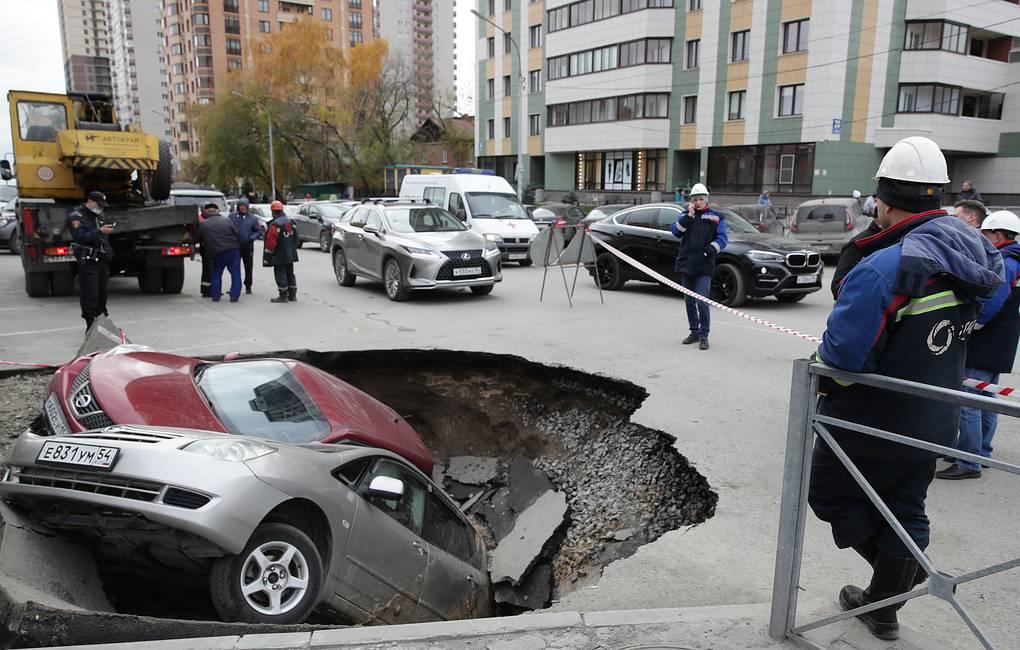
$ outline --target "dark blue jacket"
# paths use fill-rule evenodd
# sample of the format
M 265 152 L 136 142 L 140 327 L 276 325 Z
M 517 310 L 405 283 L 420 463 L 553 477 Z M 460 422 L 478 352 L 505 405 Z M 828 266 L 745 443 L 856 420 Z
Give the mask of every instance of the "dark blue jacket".
M 679 250 L 675 263 L 674 271 L 698 276 L 713 275 L 715 268 L 715 257 L 728 243 L 727 229 L 724 217 L 711 209 L 707 209 L 692 216 L 686 213 L 670 226 L 673 235 L 681 239 Z
M 87 264 L 102 261 L 110 261 L 113 257 L 113 250 L 108 236 L 102 233 L 99 229 L 103 222 L 100 216 L 90 210 L 84 205 L 80 205 L 69 214 L 66 221 L 73 242 L 72 251 L 79 263 Z
M 263 237 L 261 222 L 252 214 L 249 207 L 249 211 L 245 214 L 242 214 L 238 211 L 230 212 L 229 217 L 230 221 L 234 224 L 239 233 L 239 237 L 242 250 L 253 251 L 255 241 Z
M 901 241 L 867 256 L 845 278 L 816 356 L 830 366 L 861 373 L 874 373 L 958 390 L 962 381 L 968 339 L 981 306 L 1002 282 L 1003 265 L 1001 255 L 977 230 L 946 214 L 907 222 Z M 956 440 L 959 421 L 959 406 L 856 384 L 844 385 L 826 381 L 821 388 L 826 395 L 818 407 L 822 414 L 948 446 Z M 830 426 L 836 440 L 853 457 L 891 461 L 929 459 L 934 454 Z
M 1012 241 L 998 248 L 1004 259 L 1005 273 L 1005 281 L 984 305 L 977 320 L 978 324 L 968 344 L 966 367 L 998 373 L 1011 373 L 1020 337 L 1020 243 Z
M 265 250 L 272 253 L 273 266 L 281 266 L 298 262 L 297 241 L 298 236 L 291 220 L 285 215 L 280 215 L 273 219 L 269 225 L 265 241 Z
M 199 224 L 198 233 L 198 240 L 201 245 L 203 254 L 213 257 L 225 252 L 239 249 L 241 245 L 237 228 L 223 213 L 205 219 Z

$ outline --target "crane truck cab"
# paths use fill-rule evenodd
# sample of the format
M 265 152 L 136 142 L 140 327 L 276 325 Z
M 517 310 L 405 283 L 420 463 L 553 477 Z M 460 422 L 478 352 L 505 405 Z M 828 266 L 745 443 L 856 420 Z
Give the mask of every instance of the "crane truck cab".
M 429 203 L 447 209 L 470 228 L 498 245 L 503 261 L 516 262 L 523 266 L 530 266 L 532 262 L 529 251 L 531 241 L 538 233 L 538 228 L 528 215 L 509 182 L 504 178 L 488 173 L 463 172 L 450 174 L 408 174 L 402 180 L 399 196 L 400 200 L 411 200 Z

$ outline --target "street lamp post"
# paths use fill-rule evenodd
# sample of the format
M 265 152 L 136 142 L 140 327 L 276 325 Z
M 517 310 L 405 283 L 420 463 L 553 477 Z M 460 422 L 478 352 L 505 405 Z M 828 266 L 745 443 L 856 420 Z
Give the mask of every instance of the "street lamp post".
M 520 49 L 513 36 L 487 17 L 472 8 L 471 13 L 481 20 L 491 25 L 497 30 L 507 36 L 517 54 L 519 66 L 518 76 L 520 91 L 519 97 L 518 120 L 517 167 L 515 176 L 516 180 L 518 197 L 523 203 L 524 193 L 524 151 L 527 145 L 527 104 L 526 81 L 524 73 L 524 60 Z
M 266 112 L 268 123 L 269 156 L 270 168 L 272 201 L 277 199 L 275 172 L 275 165 L 273 135 L 273 125 L 271 113 L 262 100 L 253 100 L 235 89 L 232 94 L 246 100 L 254 103 L 260 107 Z

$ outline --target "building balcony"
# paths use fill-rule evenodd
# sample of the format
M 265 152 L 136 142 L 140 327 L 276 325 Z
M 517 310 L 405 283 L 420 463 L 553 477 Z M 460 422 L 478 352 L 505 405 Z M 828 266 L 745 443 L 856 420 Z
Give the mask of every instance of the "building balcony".
M 891 147 L 902 138 L 913 136 L 923 136 L 932 139 L 945 151 L 950 152 L 981 154 L 994 154 L 998 153 L 1000 133 L 1007 129 L 1001 120 L 976 118 L 928 113 L 902 113 L 895 116 L 893 127 L 876 129 L 875 146 L 879 148 Z
M 989 90 L 1002 87 L 1011 81 L 1009 64 L 991 59 L 938 50 L 912 50 L 901 53 L 899 83 L 938 83 L 982 90 Z
M 1020 37 L 1020 20 L 1008 20 L 1020 17 L 1020 5 L 1012 1 L 1004 0 L 964 4 L 956 0 L 907 0 L 905 20 L 947 20 L 974 27 L 985 25 L 995 25 L 995 29 L 999 34 L 1014 37 Z
M 544 135 L 544 148 L 546 153 L 570 153 L 578 151 L 588 151 L 630 149 L 660 149 L 669 147 L 670 138 L 669 119 L 642 119 L 617 122 L 606 122 L 557 127 L 546 127 Z

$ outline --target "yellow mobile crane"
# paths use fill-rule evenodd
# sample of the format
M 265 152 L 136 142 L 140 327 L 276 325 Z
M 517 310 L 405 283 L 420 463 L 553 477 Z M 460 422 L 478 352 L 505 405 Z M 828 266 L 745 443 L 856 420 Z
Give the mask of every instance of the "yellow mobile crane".
M 83 202 L 88 191 L 103 190 L 109 203 L 109 219 L 118 223 L 110 238 L 114 254 L 110 273 L 137 276 L 140 289 L 147 293 L 180 293 L 184 284 L 184 257 L 192 255 L 191 236 L 198 218 L 194 207 L 157 204 L 169 198 L 172 179 L 172 162 L 168 143 L 158 141 L 158 137 L 120 126 L 108 96 L 10 91 L 8 95 L 14 150 L 15 168 L 6 160 L 0 161 L 0 179 L 16 178 L 18 192 L 17 225 L 26 290 L 29 296 L 64 295 L 72 293 L 76 268 L 65 219 L 70 211 Z

